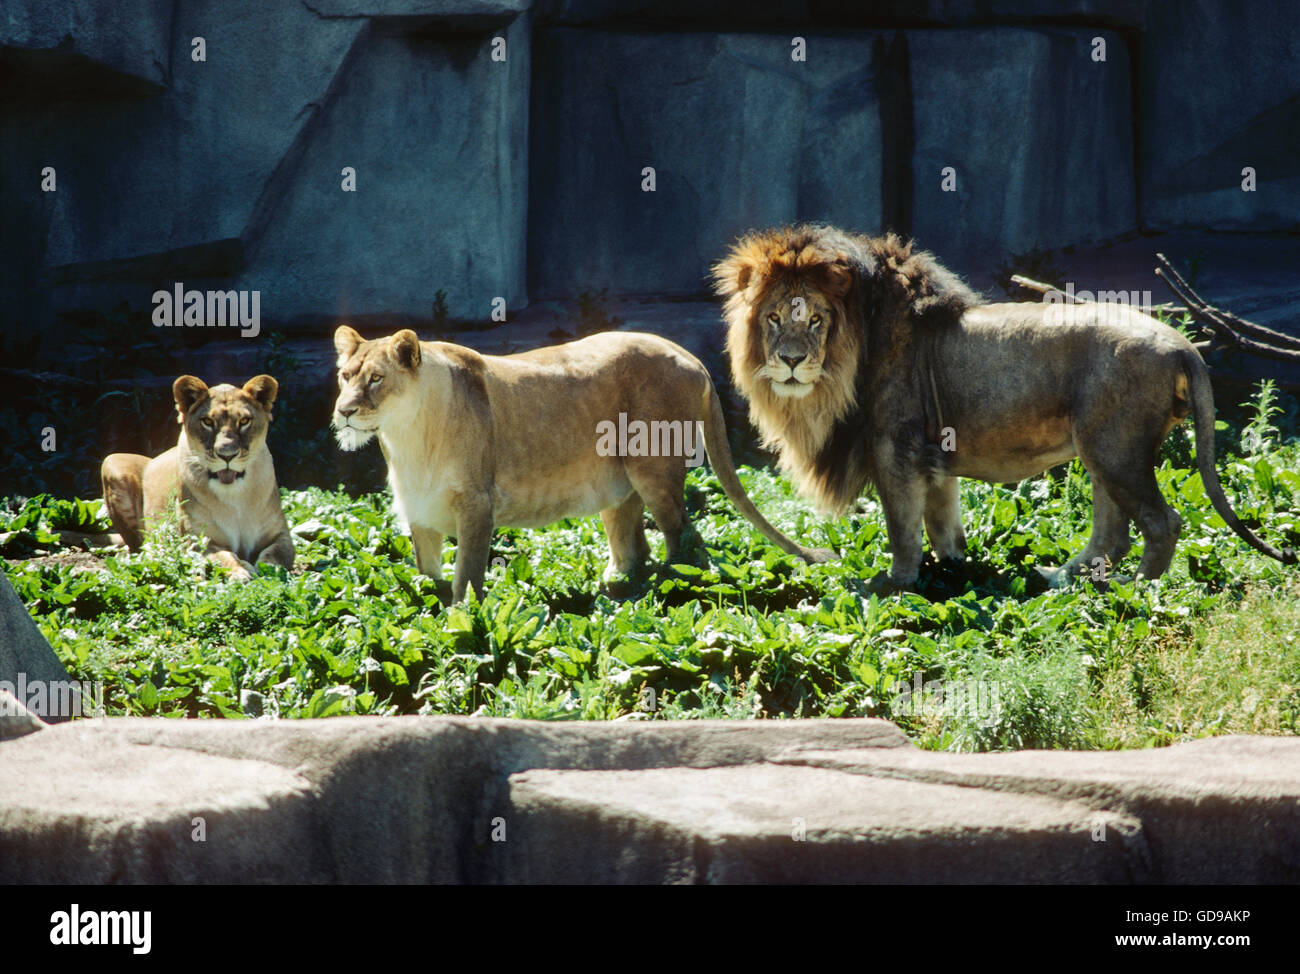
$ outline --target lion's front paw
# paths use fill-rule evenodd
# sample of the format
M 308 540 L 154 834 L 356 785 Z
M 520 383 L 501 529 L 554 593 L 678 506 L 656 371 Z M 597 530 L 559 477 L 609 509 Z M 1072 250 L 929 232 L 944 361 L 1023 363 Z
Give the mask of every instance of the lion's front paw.
M 904 592 L 917 592 L 917 577 L 914 575 L 909 578 L 905 576 L 897 576 L 891 572 L 880 571 L 867 583 L 866 587 L 869 592 L 882 596 L 895 595 Z

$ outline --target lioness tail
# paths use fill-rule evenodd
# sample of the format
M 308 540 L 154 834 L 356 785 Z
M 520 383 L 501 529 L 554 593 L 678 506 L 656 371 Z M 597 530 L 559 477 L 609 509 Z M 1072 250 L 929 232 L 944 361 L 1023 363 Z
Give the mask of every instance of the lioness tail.
M 807 548 L 790 539 L 767 521 L 748 497 L 737 475 L 727 440 L 725 421 L 720 401 L 711 381 L 706 390 L 704 440 L 709 461 L 725 493 L 740 512 L 770 541 L 782 550 L 812 564 L 838 559 L 837 553 L 828 549 Z

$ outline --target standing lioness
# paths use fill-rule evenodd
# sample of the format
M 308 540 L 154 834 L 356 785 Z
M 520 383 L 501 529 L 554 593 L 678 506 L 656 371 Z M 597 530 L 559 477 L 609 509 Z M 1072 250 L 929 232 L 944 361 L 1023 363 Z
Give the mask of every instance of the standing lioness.
M 209 557 L 241 579 L 251 578 L 252 563 L 265 562 L 290 569 L 294 560 L 294 549 L 282 507 L 266 436 L 279 384 L 269 375 L 256 376 L 240 388 L 224 384 L 210 388 L 195 376 L 183 375 L 172 386 L 181 431 L 177 445 L 154 459 L 135 454 L 115 453 L 104 459 L 101 470 L 105 502 L 114 527 L 131 550 L 139 549 L 148 525 L 164 511 L 171 498 L 179 500 L 182 531 L 207 536 Z
M 450 533 L 459 539 L 452 598 L 461 601 L 469 584 L 481 595 L 492 533 L 496 526 L 541 527 L 563 518 L 600 513 L 612 549 L 607 575 L 635 570 L 650 554 L 641 519 L 646 507 L 665 535 L 668 562 L 676 561 L 687 520 L 683 498 L 688 456 L 609 455 L 597 446 L 601 424 L 678 422 L 702 429 L 706 450 L 726 494 L 752 524 L 780 549 L 810 561 L 825 561 L 835 553 L 800 546 L 770 525 L 751 503 L 736 475 L 728 446 L 720 403 L 704 365 L 679 346 L 654 335 L 612 332 L 515 355 L 490 357 L 450 343 L 420 341 L 411 329 L 388 337 L 367 342 L 351 327 L 340 326 L 335 333 L 340 387 L 333 422 L 341 448 L 353 451 L 377 435 L 386 460 L 397 515 L 409 525 L 419 572 L 440 580 L 442 538 Z

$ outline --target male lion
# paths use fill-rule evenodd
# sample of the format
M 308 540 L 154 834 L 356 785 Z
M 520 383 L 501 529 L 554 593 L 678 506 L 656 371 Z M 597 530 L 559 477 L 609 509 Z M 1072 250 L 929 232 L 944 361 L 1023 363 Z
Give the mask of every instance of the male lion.
M 606 577 L 638 568 L 650 555 L 641 520 L 646 507 L 665 536 L 668 562 L 676 561 L 687 520 L 682 493 L 688 465 L 683 455 L 600 455 L 597 429 L 624 416 L 634 421 L 689 424 L 692 432 L 702 427 L 705 448 L 726 494 L 758 531 L 783 550 L 811 562 L 834 558 L 834 552 L 803 547 L 776 530 L 754 507 L 736 476 L 727 442 L 721 406 L 706 369 L 684 349 L 655 335 L 613 332 L 515 355 L 490 356 L 447 342 L 421 342 L 411 329 L 368 342 L 345 324 L 335 331 L 340 391 L 332 420 L 341 448 L 353 451 L 377 435 L 386 460 L 396 512 L 409 525 L 419 571 L 436 580 L 442 579 L 441 550 L 444 535 L 455 534 L 459 542 L 451 598 L 459 602 L 471 584 L 481 597 L 492 532 L 496 526 L 540 527 L 566 517 L 601 514 L 611 551 Z
M 986 304 L 934 259 L 892 235 L 874 239 L 825 226 L 800 225 L 743 237 L 714 269 L 716 289 L 726 299 L 727 345 L 735 384 L 750 402 L 750 417 L 805 495 L 829 513 L 841 511 L 874 482 L 884 511 L 893 558 L 890 579 L 898 587 L 914 584 L 922 556 L 922 525 L 938 558 L 962 558 L 966 544 L 960 518 L 958 476 L 1000 482 L 1020 481 L 1079 455 L 1091 477 L 1094 497 L 1093 530 L 1086 548 L 1048 576 L 1055 586 L 1067 583 L 1077 573 L 1119 561 L 1130 548 L 1129 523 L 1135 521 L 1146 543 L 1138 572 L 1151 579 L 1162 574 L 1171 562 L 1182 521 L 1160 495 L 1154 472 L 1161 443 L 1174 424 L 1194 412 L 1198 468 L 1217 513 L 1252 547 L 1289 565 L 1297 556 L 1260 541 L 1232 512 L 1214 467 L 1214 409 L 1208 372 L 1196 349 L 1176 331 L 1129 307 L 1035 303 Z
M 296 557 L 281 503 L 266 435 L 278 389 L 277 381 L 269 375 L 256 376 L 240 388 L 223 384 L 211 388 L 194 376 L 182 375 L 172 386 L 181 431 L 176 446 L 152 460 L 144 455 L 120 453 L 107 456 L 101 467 L 104 497 L 113 526 L 129 549 L 138 550 L 148 528 L 174 495 L 179 503 L 182 531 L 207 536 L 209 557 L 239 579 L 250 579 L 254 563 L 264 562 L 290 569 Z

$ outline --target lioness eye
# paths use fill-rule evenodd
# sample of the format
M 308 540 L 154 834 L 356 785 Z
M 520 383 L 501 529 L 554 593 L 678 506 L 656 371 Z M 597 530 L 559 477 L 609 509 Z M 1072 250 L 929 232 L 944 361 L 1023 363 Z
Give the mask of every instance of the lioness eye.
M 250 419 L 246 417 L 240 419 L 238 424 L 240 428 L 243 428 L 250 424 Z
M 210 429 L 214 427 L 214 422 L 209 418 L 205 417 L 201 419 L 201 424 L 205 427 Z
M 375 374 L 370 377 L 369 384 L 373 385 L 377 384 L 382 381 L 383 377 L 381 374 Z

